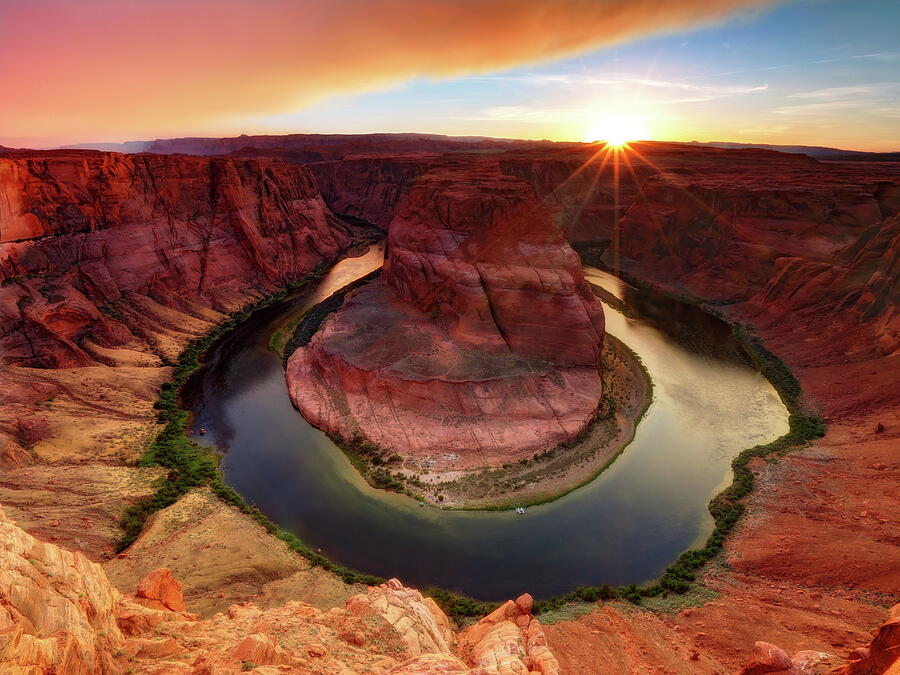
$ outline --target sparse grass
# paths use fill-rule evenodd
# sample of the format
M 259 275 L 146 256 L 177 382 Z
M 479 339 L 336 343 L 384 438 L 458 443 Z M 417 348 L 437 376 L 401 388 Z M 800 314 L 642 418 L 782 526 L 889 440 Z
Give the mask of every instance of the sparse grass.
M 681 594 L 659 595 L 645 598 L 642 602 L 643 607 L 652 611 L 668 614 L 676 614 L 682 610 L 688 608 L 701 606 L 719 597 L 718 593 L 701 584 L 693 584 L 689 590 Z
M 540 619 L 542 624 L 548 625 L 558 623 L 564 621 L 572 621 L 585 614 L 591 613 L 595 607 L 595 603 L 579 602 L 573 602 L 564 605 L 557 609 L 549 610 L 541 614 Z

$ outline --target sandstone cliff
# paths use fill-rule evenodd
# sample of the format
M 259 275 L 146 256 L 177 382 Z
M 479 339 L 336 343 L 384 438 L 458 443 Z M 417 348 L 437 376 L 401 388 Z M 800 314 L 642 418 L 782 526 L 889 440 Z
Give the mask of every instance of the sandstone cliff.
M 10 675 L 164 673 L 200 675 L 242 673 L 454 673 L 478 675 L 560 674 L 558 664 L 548 649 L 539 622 L 531 616 L 531 597 L 523 596 L 457 635 L 446 617 L 430 598 L 393 580 L 350 599 L 344 609 L 334 608 L 326 612 L 297 601 L 264 611 L 251 604 L 234 605 L 204 621 L 185 611 L 180 584 L 167 569 L 156 570 L 141 581 L 133 594 L 124 595 L 110 585 L 101 567 L 86 557 L 36 540 L 14 525 L 0 509 L 0 671 Z
M 382 447 L 441 466 L 458 468 L 501 464 L 549 448 L 578 434 L 592 417 L 601 396 L 601 383 L 598 369 L 604 329 L 602 309 L 584 283 L 578 258 L 523 182 L 502 175 L 490 164 L 462 162 L 435 169 L 419 178 L 391 223 L 383 277 L 351 295 L 307 346 L 299 348 L 289 360 L 287 375 L 291 397 L 307 418 L 319 427 L 348 439 L 362 438 Z

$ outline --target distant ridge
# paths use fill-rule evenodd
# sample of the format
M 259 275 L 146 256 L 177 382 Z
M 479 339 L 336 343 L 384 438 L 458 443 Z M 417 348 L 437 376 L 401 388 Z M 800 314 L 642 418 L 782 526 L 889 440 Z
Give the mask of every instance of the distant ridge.
M 878 161 L 889 162 L 900 161 L 900 151 L 894 152 L 869 152 L 848 150 L 819 146 L 759 144 L 730 142 L 708 142 L 690 141 L 688 145 L 708 146 L 729 149 L 740 149 L 744 148 L 767 149 L 790 154 L 805 154 L 818 160 L 827 161 Z
M 130 141 L 121 143 L 113 142 L 84 143 L 60 146 L 58 149 L 74 149 L 95 150 L 109 152 L 134 153 L 143 152 L 151 142 L 149 141 Z
M 451 151 L 462 145 L 476 145 L 483 148 L 497 150 L 526 146 L 555 145 L 559 146 L 580 145 L 574 142 L 558 142 L 546 140 L 530 140 L 481 136 L 453 136 L 437 134 L 414 133 L 324 134 L 262 134 L 225 137 L 179 137 L 140 141 L 84 143 L 62 146 L 58 149 L 80 149 L 127 153 L 150 152 L 164 154 L 220 155 L 249 151 L 291 151 L 308 153 L 307 162 L 327 158 L 334 154 L 337 146 L 353 147 L 356 152 L 379 152 L 389 148 L 389 151 Z M 783 145 L 757 143 L 689 141 L 678 145 L 704 146 L 726 149 L 762 149 L 791 154 L 804 154 L 821 161 L 900 162 L 900 152 L 872 152 L 848 150 L 823 146 Z M 15 149 L 0 146 L 0 152 L 9 152 Z M 650 141 L 664 143 L 668 141 Z

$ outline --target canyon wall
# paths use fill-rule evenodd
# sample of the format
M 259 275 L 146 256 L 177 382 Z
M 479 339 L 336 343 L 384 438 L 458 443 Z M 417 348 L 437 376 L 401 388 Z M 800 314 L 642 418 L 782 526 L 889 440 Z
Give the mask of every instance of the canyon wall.
M 232 312 L 338 258 L 352 244 L 352 230 L 332 214 L 320 196 L 314 177 L 302 167 L 269 161 L 67 151 L 13 151 L 0 156 L 0 432 L 0 500 L 16 505 L 16 518 L 96 555 L 109 555 L 121 533 L 117 525 L 123 503 L 152 493 L 146 472 L 120 465 L 136 461 L 158 428 L 152 405 L 181 350 Z M 55 517 L 45 519 L 49 499 Z
M 20 153 L 0 158 L 0 319 L 6 329 L 0 340 L 1 363 L 45 367 L 86 366 L 111 360 L 103 351 L 144 346 L 171 356 L 171 350 L 153 338 L 169 310 L 203 315 L 201 306 L 225 313 L 247 300 L 302 277 L 322 262 L 333 261 L 352 241 L 348 230 L 325 205 L 309 172 L 299 167 L 253 161 L 69 151 L 52 153 Z
M 445 467 L 493 466 L 534 454 L 576 436 L 592 418 L 602 392 L 599 365 L 604 327 L 602 309 L 583 280 L 580 261 L 524 182 L 503 175 L 490 163 L 460 161 L 432 169 L 417 181 L 391 222 L 382 278 L 353 293 L 308 344 L 289 359 L 287 377 L 292 400 L 311 422 L 346 439 L 362 438 L 398 454 Z

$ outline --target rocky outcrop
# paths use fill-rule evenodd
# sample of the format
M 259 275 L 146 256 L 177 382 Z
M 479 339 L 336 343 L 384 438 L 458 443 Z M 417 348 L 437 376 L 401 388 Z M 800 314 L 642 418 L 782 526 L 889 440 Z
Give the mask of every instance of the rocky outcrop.
M 584 283 L 579 260 L 523 182 L 500 174 L 495 165 L 463 162 L 431 170 L 417 182 L 390 225 L 387 254 L 382 278 L 349 295 L 343 306 L 304 347 L 299 348 L 288 361 L 287 378 L 292 401 L 314 425 L 348 439 L 362 439 L 395 453 L 445 467 L 496 465 L 531 455 L 577 436 L 594 414 L 602 391 L 598 367 L 604 331 L 602 308 Z
M 508 601 L 491 613 L 463 631 L 459 636 L 458 651 L 465 659 L 490 673 L 499 673 L 503 675 L 516 675 L 520 673 L 540 673 L 544 675 L 560 675 L 559 664 L 547 646 L 546 638 L 538 620 L 532 616 L 533 601 L 529 594 L 524 594 L 515 601 Z
M 107 582 L 101 567 L 81 554 L 38 541 L 14 525 L 0 509 L 0 671 L 13 674 L 65 672 L 75 675 L 108 670 L 111 664 L 109 652 L 122 642 L 123 637 L 116 621 L 116 611 L 120 596 Z
M 750 660 L 736 675 L 812 675 L 825 672 L 826 668 L 822 666 L 831 658 L 828 654 L 806 650 L 799 652 L 790 658 L 781 648 L 766 642 L 759 641 L 755 643 Z
M 536 673 L 555 675 L 559 670 L 524 599 L 506 605 L 457 637 L 447 618 L 431 600 L 393 580 L 349 600 L 345 609 L 320 610 L 298 601 L 264 611 L 251 604 L 237 604 L 205 621 L 185 611 L 180 585 L 165 568 L 154 571 L 139 583 L 136 593 L 126 597 L 110 585 L 101 567 L 82 556 L 38 541 L 14 525 L 0 510 L 0 671 L 14 675 L 157 673 L 224 674 L 251 672 L 375 673 L 501 675 Z M 456 640 L 466 646 L 455 654 Z
M 892 607 L 887 621 L 874 631 L 874 636 L 870 644 L 853 650 L 848 657 L 848 662 L 834 671 L 834 675 L 874 675 L 884 673 L 895 675 L 900 672 L 900 603 Z

